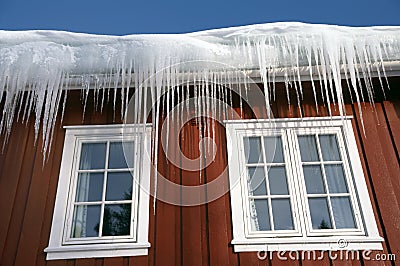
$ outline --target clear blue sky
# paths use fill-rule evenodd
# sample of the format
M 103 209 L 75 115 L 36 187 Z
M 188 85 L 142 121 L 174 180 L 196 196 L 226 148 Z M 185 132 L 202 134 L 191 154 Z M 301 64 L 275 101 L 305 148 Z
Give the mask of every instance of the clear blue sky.
M 0 0 L 0 29 L 11 30 L 42 29 L 64 30 L 78 32 L 119 35 L 139 33 L 178 33 L 233 26 L 282 21 L 294 21 L 359 26 L 382 25 L 400 25 L 400 0 L 272 0 L 244 0 L 240 1 L 234 0 L 198 0 L 194 1 L 172 0 L 157 1 L 151 0 L 53 0 Z

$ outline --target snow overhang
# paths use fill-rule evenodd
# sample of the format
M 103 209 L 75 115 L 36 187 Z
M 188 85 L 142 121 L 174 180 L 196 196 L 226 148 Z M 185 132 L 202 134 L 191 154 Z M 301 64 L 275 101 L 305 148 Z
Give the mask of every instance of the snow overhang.
M 383 26 L 379 27 L 349 27 L 330 25 L 317 25 L 291 22 L 254 25 L 181 34 L 110 36 L 51 31 L 0 31 L 0 99 L 3 103 L 3 113 L 0 124 L 0 131 L 9 134 L 15 117 L 21 116 L 24 122 L 33 112 L 35 116 L 35 130 L 37 136 L 41 125 L 43 132 L 44 151 L 47 149 L 60 106 L 65 102 L 65 90 L 79 88 L 85 91 L 86 96 L 91 89 L 96 90 L 114 88 L 119 88 L 123 109 L 130 88 L 135 87 L 135 91 L 147 90 L 153 93 L 155 101 L 172 89 L 179 90 L 183 88 L 182 84 L 194 84 L 203 88 L 209 82 L 223 84 L 247 84 L 251 82 L 261 83 L 267 88 L 277 82 L 298 83 L 301 92 L 301 81 L 320 80 L 324 85 L 321 89 L 329 102 L 336 101 L 343 115 L 344 110 L 341 80 L 347 79 L 355 96 L 356 101 L 360 101 L 359 93 L 360 87 L 367 86 L 369 101 L 373 102 L 372 78 L 377 77 L 382 80 L 390 76 L 398 76 L 400 71 L 400 27 Z M 264 91 L 265 102 L 268 103 L 272 97 L 268 89 Z M 266 113 L 271 114 L 270 105 L 266 104 Z M 159 110 L 155 110 L 153 117 L 157 117 Z

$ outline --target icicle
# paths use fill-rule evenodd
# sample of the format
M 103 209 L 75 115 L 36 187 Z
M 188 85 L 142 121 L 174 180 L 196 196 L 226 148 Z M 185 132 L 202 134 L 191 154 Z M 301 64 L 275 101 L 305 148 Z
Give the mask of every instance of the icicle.
M 304 48 L 306 48 L 306 53 L 308 64 L 310 78 L 313 92 L 314 99 L 317 115 L 319 112 L 317 97 L 317 94 L 315 86 L 313 77 L 312 64 L 312 58 L 311 45 L 308 45 Z
M 230 107 L 230 119 L 233 119 L 234 116 L 233 111 L 233 94 L 232 79 L 233 79 L 231 75 L 229 74 L 233 72 L 232 71 L 228 71 L 228 88 L 227 88 L 229 93 L 229 97 L 230 103 L 229 101 Z
M 189 114 L 193 103 L 196 120 L 199 124 L 201 139 L 210 138 L 215 141 L 215 119 L 233 119 L 233 110 L 226 105 L 233 107 L 233 90 L 239 94 L 240 115 L 243 116 L 243 98 L 249 100 L 249 85 L 254 77 L 245 74 L 258 72 L 263 84 L 267 118 L 272 117 L 271 102 L 276 100 L 276 80 L 284 81 L 288 105 L 292 93 L 296 93 L 299 110 L 302 116 L 301 104 L 303 97 L 303 68 L 310 77 L 315 104 L 318 113 L 317 94 L 321 93 L 323 102 L 332 116 L 331 105 L 339 110 L 341 116 L 346 115 L 341 81 L 344 74 L 352 99 L 357 103 L 363 128 L 362 110 L 361 105 L 367 99 L 374 107 L 374 93 L 373 78 L 378 77 L 383 94 L 385 94 L 384 86 L 389 86 L 388 77 L 391 73 L 390 64 L 400 62 L 400 27 L 354 28 L 324 25 L 311 25 L 300 23 L 274 23 L 176 35 L 135 35 L 118 37 L 107 36 L 77 35 L 72 33 L 43 31 L 21 32 L 0 31 L 0 101 L 3 107 L 0 123 L 0 130 L 6 143 L 15 120 L 25 123 L 34 115 L 35 143 L 40 134 L 44 159 L 51 148 L 54 128 L 62 105 L 61 122 L 66 109 L 68 90 L 80 86 L 83 108 L 82 121 L 84 121 L 89 94 L 93 93 L 95 110 L 101 105 L 100 112 L 107 101 L 113 106 L 113 117 L 115 121 L 117 100 L 121 100 L 121 118 L 126 122 L 129 100 L 134 104 L 132 123 L 147 123 L 147 108 L 151 111 L 153 127 L 151 153 L 153 164 L 157 167 L 161 116 L 173 110 L 176 104 L 182 104 L 167 123 L 167 139 L 170 132 L 170 123 L 176 124 L 174 119 L 183 121 L 184 113 Z M 200 168 L 204 166 L 211 147 L 214 155 L 214 144 L 202 142 Z M 157 198 L 157 168 L 154 174 L 154 197 Z M 196 98 L 190 104 L 191 94 Z M 133 89 L 134 99 L 129 99 Z M 363 90 L 364 85 L 366 89 L 365 100 Z M 319 89 L 313 82 L 319 82 Z M 170 147 L 167 140 L 167 152 Z
M 211 98 L 212 102 L 211 104 L 212 112 L 211 110 L 212 116 L 212 121 L 211 119 L 212 127 L 212 141 L 214 142 L 216 141 L 215 134 L 215 124 L 218 120 L 216 119 L 218 118 L 217 107 L 216 100 L 217 102 L 216 95 L 216 76 L 215 74 L 211 74 Z M 212 154 L 214 155 L 216 151 L 215 150 L 215 144 L 214 146 L 212 142 Z M 215 156 L 213 160 L 214 162 L 215 158 Z

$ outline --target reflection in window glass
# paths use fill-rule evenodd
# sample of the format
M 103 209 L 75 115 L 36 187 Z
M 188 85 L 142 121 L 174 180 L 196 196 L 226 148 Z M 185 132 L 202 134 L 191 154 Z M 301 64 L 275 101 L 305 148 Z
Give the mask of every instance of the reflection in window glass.
M 301 135 L 299 136 L 298 137 L 298 141 L 300 148 L 300 152 L 302 161 L 304 162 L 319 161 L 319 159 L 315 137 L 314 135 Z
M 325 186 L 324 186 L 322 173 L 320 165 L 305 165 L 307 166 L 303 166 L 303 171 L 306 185 L 307 193 L 310 194 L 320 194 L 325 193 Z
M 131 168 L 133 167 L 134 159 L 134 143 L 132 142 L 111 142 L 110 144 L 109 161 L 109 168 L 112 169 L 116 169 Z
M 78 183 L 76 195 L 76 200 L 77 202 L 100 201 L 102 200 L 103 184 L 104 174 L 102 173 L 80 173 L 78 176 Z
M 72 233 L 71 237 L 75 238 L 90 237 L 98 237 L 99 233 L 100 215 L 101 209 L 101 205 L 79 205 L 75 207 L 73 219 Z
M 292 213 L 289 199 L 272 199 L 272 207 L 274 223 L 274 229 L 277 230 L 292 230 L 294 229 L 292 217 Z
M 309 198 L 309 201 L 308 199 L 310 209 L 312 225 L 313 229 L 331 229 L 332 227 L 331 219 L 329 214 L 328 205 L 326 198 Z
M 262 231 L 267 231 L 271 230 L 269 214 L 268 210 L 269 210 L 268 204 L 268 200 L 264 199 L 258 199 L 253 201 L 254 203 L 255 212 L 253 215 L 253 230 Z
M 333 215 L 335 220 L 335 224 L 337 229 L 350 228 L 356 228 L 352 209 L 349 197 L 331 197 Z
M 342 164 L 336 164 L 334 165 L 325 165 L 325 171 L 327 179 L 328 187 L 330 193 L 346 193 L 348 192 L 344 173 Z
M 270 167 L 268 171 L 268 176 L 270 188 L 271 195 L 287 195 L 289 194 L 288 190 L 286 174 L 285 167 L 283 166 L 277 166 L 279 167 L 274 166 L 276 167 Z
M 282 163 L 284 162 L 283 151 L 282 141 L 280 136 L 275 136 L 277 137 L 264 137 L 264 145 L 266 157 L 266 162 L 269 163 Z
M 98 169 L 104 169 L 105 167 L 105 160 L 107 144 L 105 143 L 83 143 L 82 146 L 81 150 L 80 165 L 79 169 L 83 170 Z
M 265 178 L 264 169 L 263 167 L 249 167 L 248 169 L 250 181 L 250 194 L 255 196 L 258 195 L 265 195 L 267 194 L 266 187 L 266 182 Z
M 106 199 L 107 201 L 116 200 L 130 200 L 132 197 L 132 188 L 133 178 L 130 172 L 110 172 L 108 174 L 106 192 Z
M 104 209 L 103 232 L 102 231 L 103 236 L 115 236 L 128 235 L 130 234 L 131 214 L 131 204 L 107 204 Z
M 261 151 L 261 138 L 259 137 L 246 137 L 242 140 L 244 141 L 244 145 L 245 155 L 248 163 L 257 163 L 262 162 Z
M 319 135 L 320 147 L 321 147 L 322 155 L 324 161 L 339 161 L 341 160 L 337 142 L 336 137 L 336 135 L 332 134 L 328 134 L 330 135 Z

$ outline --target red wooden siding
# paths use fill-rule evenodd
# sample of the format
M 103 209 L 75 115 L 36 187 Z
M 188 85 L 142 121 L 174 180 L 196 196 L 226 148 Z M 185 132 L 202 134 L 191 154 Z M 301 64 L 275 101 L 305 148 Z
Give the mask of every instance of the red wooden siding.
M 8 143 L 0 157 L 0 265 L 187 265 L 377 265 L 377 261 L 357 261 L 331 260 L 325 255 L 323 260 L 317 262 L 310 260 L 297 261 L 289 259 L 283 262 L 275 256 L 271 259 L 259 260 L 256 253 L 233 253 L 232 238 L 232 227 L 229 193 L 214 201 L 200 206 L 188 207 L 175 206 L 161 201 L 156 201 L 156 212 L 153 216 L 153 198 L 150 203 L 149 241 L 152 245 L 147 256 L 132 257 L 46 261 L 43 250 L 48 244 L 65 132 L 62 126 L 66 125 L 119 123 L 119 114 L 114 115 L 111 101 L 102 112 L 95 110 L 92 96 L 89 97 L 85 116 L 82 122 L 82 108 L 79 91 L 70 92 L 63 123 L 58 122 L 54 134 L 52 147 L 47 161 L 43 163 L 40 137 L 35 146 L 35 139 L 32 120 L 26 125 L 15 123 Z M 400 79 L 391 79 L 391 92 L 386 100 L 380 98 L 374 107 L 367 103 L 362 105 L 364 128 L 362 128 L 360 115 L 357 104 L 346 103 L 346 114 L 354 116 L 353 123 L 360 156 L 380 233 L 385 239 L 383 253 L 393 253 L 400 260 L 400 122 Z M 182 170 L 167 160 L 160 147 L 158 156 L 160 173 L 169 180 L 182 185 L 196 185 L 212 181 L 224 171 L 227 161 L 225 131 L 223 125 L 215 122 L 217 153 L 215 161 L 201 173 Z M 309 83 L 305 83 L 306 90 L 299 108 L 296 97 L 292 94 L 291 105 L 288 105 L 283 84 L 278 84 L 276 101 L 271 104 L 275 117 L 300 117 L 300 108 L 304 116 L 326 116 L 328 113 L 319 94 L 319 104 L 317 112 Z M 183 154 L 190 158 L 197 158 L 199 154 L 199 142 L 201 125 L 188 122 L 180 133 L 179 143 L 170 138 L 169 147 L 181 147 Z M 251 112 L 245 108 L 243 118 L 252 118 Z M 158 193 L 166 193 L 161 182 Z M 333 114 L 338 114 L 337 108 L 332 104 Z M 228 177 L 225 173 L 224 180 L 228 185 Z M 178 152 L 173 155 L 180 161 Z M 381 265 L 391 265 L 388 260 Z

